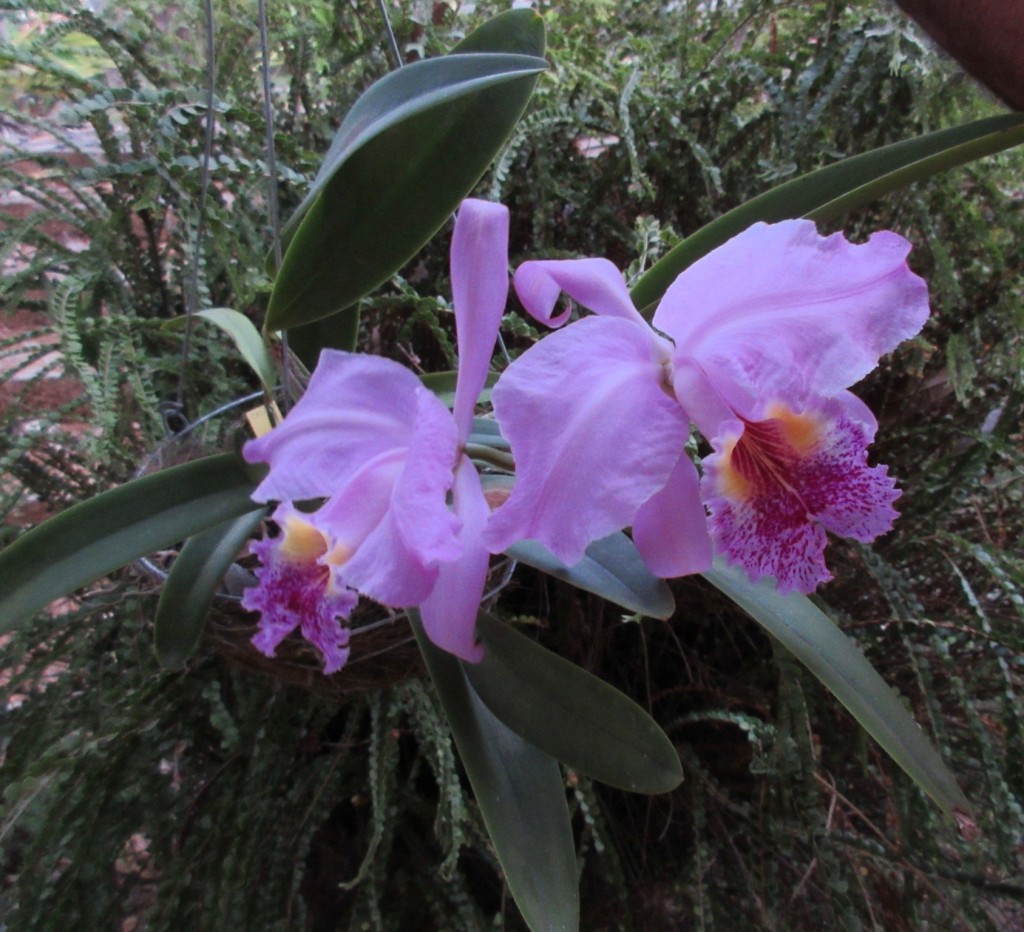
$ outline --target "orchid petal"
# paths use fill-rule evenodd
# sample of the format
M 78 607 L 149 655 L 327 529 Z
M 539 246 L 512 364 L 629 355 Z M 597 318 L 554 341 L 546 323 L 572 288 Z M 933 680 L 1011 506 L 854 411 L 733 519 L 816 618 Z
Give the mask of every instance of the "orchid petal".
M 711 515 L 711 529 L 717 546 L 731 561 L 744 565 L 752 581 L 769 574 L 776 578 L 780 593 L 795 590 L 808 593 L 830 577 L 823 559 L 828 530 L 866 542 L 889 530 L 897 512 L 891 506 L 899 494 L 885 468 L 867 466 L 868 433 L 862 423 L 847 416 L 839 404 L 796 413 L 780 405 L 763 422 L 728 421 L 713 442 L 715 453 L 705 459 L 702 491 Z
M 589 258 L 574 260 L 538 260 L 525 262 L 517 268 L 513 279 L 516 292 L 527 311 L 540 322 L 555 328 L 565 323 L 571 312 L 571 307 L 556 315 L 552 314 L 562 290 L 574 300 L 599 315 L 623 318 L 638 323 L 645 323 L 632 302 L 621 274 L 614 264 L 604 258 Z
M 271 470 L 252 495 L 255 501 L 296 501 L 332 495 L 354 477 L 368 461 L 386 452 L 406 447 L 415 424 L 417 412 L 416 394 L 421 386 L 417 377 L 396 362 L 376 357 L 324 349 L 305 394 L 276 428 L 244 445 L 243 453 L 247 461 L 269 463 Z
M 831 579 L 823 558 L 827 537 L 819 524 L 810 520 L 804 505 L 788 486 L 775 482 L 764 482 L 750 495 L 745 494 L 743 477 L 738 478 L 731 457 L 743 437 L 745 427 L 738 420 L 722 424 L 722 432 L 713 442 L 715 453 L 705 459 L 702 486 L 706 503 L 711 513 L 710 525 L 717 549 L 731 561 L 744 567 L 752 582 L 766 575 L 775 577 L 779 592 L 794 591 L 811 592 L 821 583 Z
M 867 447 L 871 437 L 862 424 L 839 414 L 829 435 L 827 447 L 819 453 L 804 494 L 809 507 L 827 531 L 866 543 L 889 531 L 898 515 L 892 504 L 901 496 L 885 465 L 871 467 L 867 465 Z
M 456 320 L 459 363 L 454 405 L 454 416 L 460 444 L 465 442 L 470 433 L 475 404 L 484 384 L 507 299 L 509 283 L 508 261 L 509 213 L 505 205 L 467 198 L 459 208 L 452 240 L 450 260 L 453 297 Z
M 421 603 L 420 608 L 425 631 L 433 643 L 469 662 L 480 662 L 484 650 L 475 638 L 475 626 L 488 571 L 490 553 L 480 543 L 480 535 L 490 513 L 481 485 L 479 475 L 469 458 L 463 455 L 456 469 L 453 490 L 453 508 L 463 525 L 458 537 L 463 551 L 458 560 L 440 565 L 437 581 L 430 595 Z
M 864 433 L 865 445 L 871 442 L 874 438 L 878 428 L 878 423 L 874 414 L 864 401 L 850 391 L 842 391 L 828 401 L 828 408 L 835 415 L 842 413 L 848 418 L 860 425 Z
M 507 368 L 492 392 L 495 415 L 515 457 L 518 477 L 509 500 L 492 514 L 482 540 L 495 553 L 523 539 L 538 540 L 567 565 L 579 561 L 589 543 L 631 524 L 640 506 L 665 485 L 686 440 L 688 428 L 685 415 L 665 387 L 661 343 L 647 325 L 614 318 L 589 317 L 543 339 Z
M 874 234 L 865 245 L 850 244 L 840 233 L 821 238 L 811 221 L 794 220 L 775 224 L 757 223 L 686 269 L 668 289 L 654 317 L 654 326 L 673 338 L 680 354 L 690 357 L 722 392 L 746 391 L 751 396 L 763 395 L 766 389 L 796 391 L 807 397 L 832 395 L 859 380 L 876 365 L 879 357 L 918 332 L 929 315 L 926 284 L 909 270 L 905 261 L 911 245 L 899 235 L 885 231 Z M 746 417 L 742 400 L 727 399 Z
M 734 404 L 738 402 L 735 396 L 728 398 L 718 389 L 723 380 L 713 381 L 702 368 L 684 354 L 678 353 L 673 357 L 673 373 L 672 378 L 674 394 L 688 416 L 706 437 L 713 437 L 718 431 L 720 424 L 735 417 Z M 744 398 L 741 407 L 745 410 L 751 399 Z
M 394 487 L 406 464 L 406 451 L 400 449 L 387 451 L 372 459 L 340 489 L 324 503 L 322 507 L 310 516 L 310 520 L 329 540 L 334 563 L 339 566 L 350 558 L 385 517 L 392 504 Z
M 713 557 L 711 538 L 708 532 L 706 515 L 700 497 L 698 472 L 685 451 L 680 456 L 664 488 L 657 492 L 641 506 L 633 523 L 633 540 L 649 570 L 657 577 L 671 578 L 707 571 L 711 566 Z
M 324 658 L 324 674 L 331 674 L 340 669 L 348 658 L 349 631 L 337 619 L 347 617 L 357 602 L 357 593 L 333 585 L 329 569 L 320 559 L 326 551 L 327 543 L 323 536 L 290 505 L 283 505 L 274 512 L 274 520 L 280 525 L 282 533 L 276 538 L 255 542 L 250 546 L 262 565 L 256 569 L 257 585 L 244 590 L 241 604 L 246 610 L 260 612 L 259 628 L 252 641 L 255 647 L 268 657 L 273 657 L 278 646 L 296 627 Z
M 393 496 L 394 507 L 401 517 L 400 527 L 407 543 L 422 552 L 426 560 L 445 561 L 455 559 L 461 551 L 455 539 L 460 524 L 447 507 L 447 494 L 453 483 L 453 473 L 458 457 L 455 425 L 446 407 L 428 389 L 421 387 L 417 391 L 416 429 L 410 440 L 405 469 L 396 484 Z
M 401 607 L 419 604 L 429 593 L 437 578 L 437 564 L 457 559 L 461 551 L 456 535 L 459 523 L 446 504 L 447 493 L 452 484 L 456 445 L 454 422 L 444 405 L 427 389 L 419 387 L 416 393 L 415 429 L 406 440 L 408 447 L 402 470 L 394 482 L 386 511 L 380 521 L 358 545 L 350 559 L 343 566 L 344 579 L 361 593 L 386 605 Z M 325 528 L 345 528 L 347 520 L 343 510 L 347 507 L 359 508 L 358 503 L 339 493 L 317 515 L 318 524 Z

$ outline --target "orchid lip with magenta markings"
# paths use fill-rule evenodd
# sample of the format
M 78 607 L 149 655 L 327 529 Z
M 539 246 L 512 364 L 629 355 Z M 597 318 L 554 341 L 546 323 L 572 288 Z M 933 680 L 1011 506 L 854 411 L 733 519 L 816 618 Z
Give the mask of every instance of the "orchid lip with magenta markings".
M 490 558 L 479 537 L 489 512 L 476 468 L 464 451 L 470 432 L 475 402 L 484 384 L 508 292 L 508 210 L 500 204 L 466 199 L 458 212 L 451 248 L 451 274 L 460 358 L 453 413 L 405 367 L 381 357 L 324 350 L 306 392 L 279 426 L 245 445 L 245 459 L 269 464 L 269 473 L 253 494 L 256 501 L 293 502 L 324 498 L 323 506 L 300 519 L 292 509 L 283 513 L 290 521 L 304 521 L 306 536 L 316 535 L 322 549 L 305 560 L 301 578 L 272 566 L 288 557 L 287 547 L 263 547 L 260 556 L 272 564 L 263 568 L 259 590 L 248 596 L 248 604 L 261 610 L 261 628 L 253 643 L 269 654 L 283 635 L 273 606 L 283 600 L 299 608 L 287 617 L 320 647 L 328 667 L 338 670 L 341 646 L 348 644 L 340 622 L 356 603 L 355 592 L 394 608 L 419 607 L 428 636 L 439 646 L 470 662 L 481 659 L 482 649 L 475 639 L 475 621 Z M 324 619 L 308 617 L 313 606 L 324 612 L 322 598 L 327 598 L 335 631 L 324 634 Z M 297 597 L 295 585 L 316 589 L 311 598 Z
M 810 592 L 830 577 L 824 561 L 826 530 L 867 542 L 889 529 L 896 513 L 892 505 L 899 494 L 885 467 L 867 465 L 867 449 L 878 426 L 869 408 L 847 389 L 876 367 L 880 357 L 920 331 L 929 314 L 926 284 L 905 264 L 910 244 L 887 230 L 856 246 L 839 233 L 822 238 L 810 220 L 755 224 L 683 271 L 668 289 L 649 325 L 634 308 L 619 270 L 604 259 L 529 261 L 516 270 L 515 289 L 528 313 L 556 329 L 568 320 L 569 310 L 554 314 L 561 292 L 595 313 L 541 340 L 511 365 L 493 391 L 494 413 L 515 457 L 518 479 L 510 499 L 490 518 L 483 541 L 496 552 L 523 538 L 536 539 L 567 563 L 576 562 L 591 541 L 631 525 L 636 545 L 653 573 L 667 578 L 706 570 L 716 551 L 744 567 L 752 580 L 773 575 L 780 591 Z M 684 448 L 693 424 L 714 449 L 702 462 L 702 477 Z

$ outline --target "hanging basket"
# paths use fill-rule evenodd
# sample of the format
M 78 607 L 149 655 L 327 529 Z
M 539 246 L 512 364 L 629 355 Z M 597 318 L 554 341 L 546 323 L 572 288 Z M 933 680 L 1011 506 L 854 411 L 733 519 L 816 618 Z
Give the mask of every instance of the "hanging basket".
M 244 610 L 240 600 L 244 589 L 256 583 L 255 569 L 259 563 L 246 547 L 224 578 L 205 622 L 202 644 L 239 669 L 305 690 L 329 701 L 339 701 L 354 694 L 388 688 L 423 672 L 421 656 L 405 616 L 363 599 L 348 618 L 350 633 L 350 656 L 344 668 L 328 676 L 323 673 L 323 656 L 296 631 L 289 635 L 277 648 L 274 657 L 266 657 L 250 642 L 257 629 L 258 613 Z M 237 449 L 237 434 L 245 428 L 244 411 L 263 397 L 256 393 L 231 402 L 188 424 L 159 445 L 144 461 L 136 473 L 139 477 L 204 456 Z M 160 586 L 166 581 L 178 551 L 172 549 L 138 560 L 137 568 Z
M 257 630 L 256 614 L 243 609 L 236 598 L 217 598 L 206 621 L 203 644 L 225 659 L 236 668 L 302 689 L 328 701 L 340 701 L 355 694 L 388 688 L 423 672 L 421 656 L 405 617 L 400 614 L 388 614 L 386 610 L 366 600 L 361 601 L 350 617 L 350 655 L 345 667 L 330 675 L 323 674 L 323 657 L 297 632 L 293 632 L 277 648 L 274 658 L 266 657 L 252 645 L 251 639 Z

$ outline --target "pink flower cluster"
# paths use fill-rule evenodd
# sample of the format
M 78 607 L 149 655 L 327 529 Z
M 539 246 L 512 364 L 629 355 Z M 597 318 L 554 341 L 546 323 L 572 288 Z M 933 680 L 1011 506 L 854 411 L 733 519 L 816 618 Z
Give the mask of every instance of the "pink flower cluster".
M 325 350 L 305 395 L 277 428 L 246 445 L 245 457 L 271 466 L 253 498 L 261 502 L 324 499 L 320 509 L 303 516 L 287 503 L 275 513 L 282 535 L 259 546 L 263 568 L 244 602 L 263 616 L 255 644 L 269 654 L 295 626 L 324 653 L 326 673 L 340 668 L 347 654 L 347 633 L 341 624 L 360 594 L 392 607 L 418 606 L 432 641 L 468 661 L 481 658 L 473 631 L 490 555 L 528 538 L 542 544 L 566 564 L 574 564 L 596 539 L 627 527 L 651 573 L 668 578 L 708 569 L 715 551 L 745 568 L 752 579 L 773 575 L 780 591 L 809 592 L 830 577 L 823 558 L 827 531 L 866 542 L 891 528 L 897 491 L 884 466 L 868 466 L 867 450 L 878 425 L 868 408 L 848 390 L 888 352 L 920 330 L 928 316 L 927 288 L 905 263 L 910 244 L 893 232 L 876 233 L 865 245 L 852 245 L 840 234 L 821 238 L 810 221 L 756 224 L 684 271 L 667 291 L 649 325 L 633 306 L 620 272 L 606 259 L 526 262 L 515 271 L 514 288 L 528 313 L 556 330 L 510 364 L 493 389 L 494 416 L 516 459 L 516 483 L 507 502 L 490 511 L 476 467 L 465 451 L 477 398 L 483 386 L 508 293 L 508 213 L 501 205 L 467 199 L 459 211 L 450 253 L 460 367 L 452 413 L 402 365 L 376 357 Z M 712 451 L 698 469 L 686 448 L 693 427 L 705 437 Z M 563 327 L 571 310 L 555 313 L 562 293 L 595 313 Z

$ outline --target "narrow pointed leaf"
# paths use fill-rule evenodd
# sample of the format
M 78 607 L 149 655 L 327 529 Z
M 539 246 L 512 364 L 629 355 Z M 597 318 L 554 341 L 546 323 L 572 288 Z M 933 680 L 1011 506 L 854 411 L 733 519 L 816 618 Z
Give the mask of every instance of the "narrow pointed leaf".
M 782 184 L 724 214 L 691 235 L 669 252 L 637 281 L 631 293 L 635 306 L 648 310 L 660 299 L 673 280 L 688 266 L 757 221 L 775 221 L 804 217 L 819 221 L 834 219 L 902 187 L 960 165 L 1024 143 L 1024 113 L 1010 113 L 988 118 L 897 143 L 845 159 Z
M 205 620 L 220 584 L 242 548 L 263 519 L 267 509 L 262 508 L 218 524 L 188 539 L 174 563 L 160 596 L 154 621 L 154 643 L 157 656 L 162 666 L 171 670 L 181 668 L 200 642 Z
M 579 927 L 579 904 L 575 851 L 563 780 L 556 761 L 509 729 L 486 706 L 467 679 L 460 661 L 428 641 L 416 610 L 409 611 L 410 620 L 432 681 L 436 688 L 489 835 L 513 897 L 532 932 L 571 932 Z
M 480 178 L 519 120 L 545 62 L 534 56 L 492 53 L 448 55 L 410 65 L 381 79 L 360 98 L 344 122 L 294 226 L 285 227 L 288 246 L 271 295 L 266 327 L 275 330 L 307 324 L 350 306 L 397 271 L 439 229 Z
M 194 315 L 196 319 L 208 321 L 222 330 L 233 342 L 240 355 L 258 377 L 266 392 L 272 390 L 277 380 L 276 368 L 261 334 L 256 327 L 244 314 L 229 308 L 210 308 L 198 312 Z M 183 328 L 188 320 L 184 315 L 165 321 L 165 326 L 177 329 Z
M 522 541 L 512 546 L 506 553 L 513 558 L 586 591 L 591 592 L 632 612 L 656 618 L 669 618 L 675 610 L 674 598 L 666 582 L 650 573 L 633 543 L 625 534 L 616 533 L 590 544 L 582 560 L 572 566 L 567 566 L 536 541 Z
M 0 553 L 0 633 L 47 606 L 50 602 L 101 577 L 127 563 L 185 539 L 212 526 L 263 507 L 252 502 L 250 495 L 256 485 L 251 470 L 232 454 L 221 454 L 181 465 L 138 479 L 82 502 L 30 530 Z
M 227 308 L 211 308 L 197 312 L 196 317 L 208 321 L 223 330 L 233 341 L 241 356 L 259 378 L 266 391 L 273 390 L 277 380 L 276 368 L 261 335 L 256 327 L 243 313 Z
M 896 694 L 874 669 L 854 641 L 842 633 L 836 625 L 806 597 L 798 594 L 779 594 L 770 580 L 751 583 L 743 570 L 717 562 L 704 576 L 763 626 L 802 662 L 833 694 L 892 758 L 948 815 L 956 819 L 965 835 L 970 829 L 969 804 L 937 751 L 908 712 Z
M 573 769 L 602 782 L 629 791 L 654 794 L 672 791 L 683 779 L 682 767 L 672 742 L 652 718 L 632 700 L 603 681 L 544 648 L 491 615 L 480 612 L 477 630 L 486 650 L 481 663 L 463 665 L 470 682 L 493 713 L 523 738 Z

